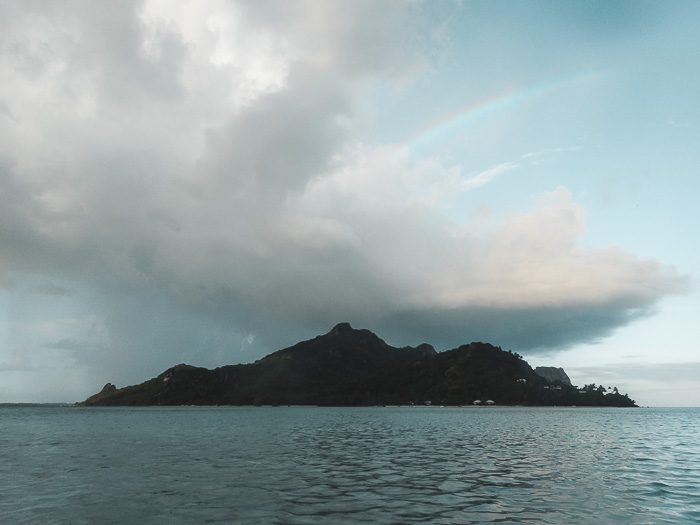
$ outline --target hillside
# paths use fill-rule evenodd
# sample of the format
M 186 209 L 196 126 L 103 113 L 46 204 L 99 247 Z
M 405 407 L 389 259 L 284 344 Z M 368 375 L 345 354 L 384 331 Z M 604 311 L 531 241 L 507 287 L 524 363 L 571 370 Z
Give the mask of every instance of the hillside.
M 369 330 L 357 330 L 342 322 L 326 334 L 273 353 L 253 363 L 225 366 L 212 370 L 180 364 L 141 384 L 118 389 L 111 386 L 85 400 L 80 406 L 211 405 L 270 405 L 286 404 L 347 406 L 393 404 L 426 404 L 461 405 L 490 400 L 498 404 L 609 406 L 635 406 L 634 401 L 616 392 L 607 394 L 600 388 L 590 388 L 583 392 L 570 384 L 550 380 L 535 372 L 520 356 L 485 343 L 473 343 L 438 354 L 429 344 L 400 348 L 392 347 Z

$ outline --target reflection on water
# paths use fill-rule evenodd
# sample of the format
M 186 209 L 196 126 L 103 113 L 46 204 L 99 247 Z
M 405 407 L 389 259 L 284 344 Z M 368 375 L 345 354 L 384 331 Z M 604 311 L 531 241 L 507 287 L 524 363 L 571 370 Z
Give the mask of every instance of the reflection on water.
M 59 408 L 0 408 L 0 515 L 3 523 L 258 523 L 262 524 L 365 523 L 693 523 L 700 522 L 700 441 L 697 409 L 451 408 Z

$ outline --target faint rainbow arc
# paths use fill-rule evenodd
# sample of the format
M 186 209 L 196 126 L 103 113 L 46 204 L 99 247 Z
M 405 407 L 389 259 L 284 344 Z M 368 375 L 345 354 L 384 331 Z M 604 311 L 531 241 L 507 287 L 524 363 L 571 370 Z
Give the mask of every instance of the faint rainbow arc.
M 489 117 L 494 116 L 535 96 L 552 90 L 569 83 L 607 71 L 608 66 L 599 66 L 592 69 L 588 69 L 551 78 L 532 86 L 515 90 L 508 90 L 504 93 L 495 96 L 491 96 L 476 103 L 462 107 L 435 121 L 423 128 L 401 144 L 400 147 L 407 148 L 413 152 L 420 152 L 428 148 L 432 145 L 443 141 L 448 137 L 454 135 L 461 130 L 466 129 L 475 125 Z

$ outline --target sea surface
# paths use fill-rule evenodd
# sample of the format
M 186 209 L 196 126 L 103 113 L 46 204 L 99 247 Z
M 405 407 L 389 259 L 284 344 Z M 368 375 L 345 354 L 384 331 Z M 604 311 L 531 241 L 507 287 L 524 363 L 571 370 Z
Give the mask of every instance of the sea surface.
M 385 407 L 367 408 L 257 407 L 89 408 L 63 406 L 0 406 L 0 524 L 175 524 L 188 523 L 295 524 L 369 523 L 374 524 L 465 524 L 469 523 L 618 524 L 700 523 L 700 409 L 642 409 L 482 407 L 448 408 Z

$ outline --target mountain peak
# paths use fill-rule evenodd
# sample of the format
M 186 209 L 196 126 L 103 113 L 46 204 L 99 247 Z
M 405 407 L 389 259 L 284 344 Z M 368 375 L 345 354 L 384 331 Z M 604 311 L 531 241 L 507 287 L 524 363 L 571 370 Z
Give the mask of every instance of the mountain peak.
M 343 322 L 336 325 L 329 333 L 329 335 L 334 336 L 346 335 L 353 332 L 354 330 L 348 322 Z

